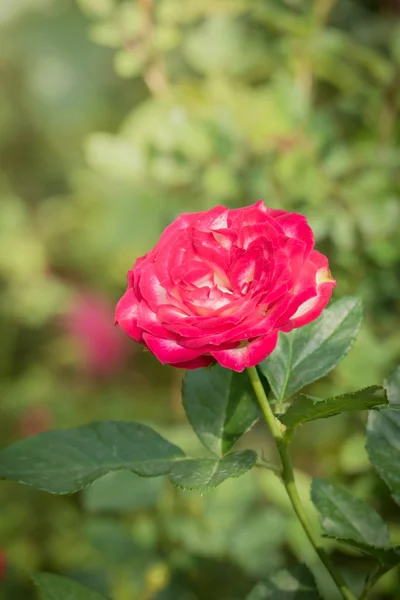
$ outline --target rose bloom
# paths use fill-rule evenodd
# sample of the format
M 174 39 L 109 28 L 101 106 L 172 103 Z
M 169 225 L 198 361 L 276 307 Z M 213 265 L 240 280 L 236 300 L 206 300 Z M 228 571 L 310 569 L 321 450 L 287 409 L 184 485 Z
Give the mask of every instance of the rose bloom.
M 251 206 L 230 210 L 220 205 L 206 212 L 183 214 L 165 229 L 154 249 L 136 261 L 128 276 L 128 288 L 116 307 L 116 321 L 129 336 L 142 343 L 164 364 L 190 369 L 206 366 L 217 362 L 224 367 L 237 371 L 257 364 L 268 356 L 275 348 L 279 331 L 287 332 L 307 324 L 317 318 L 329 301 L 335 282 L 329 270 L 327 257 L 314 250 L 314 237 L 305 217 L 299 214 L 268 208 L 260 201 Z

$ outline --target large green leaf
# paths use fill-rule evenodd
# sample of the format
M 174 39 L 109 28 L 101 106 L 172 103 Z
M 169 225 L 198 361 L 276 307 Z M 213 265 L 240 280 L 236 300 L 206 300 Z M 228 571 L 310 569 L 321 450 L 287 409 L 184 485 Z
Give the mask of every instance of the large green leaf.
M 344 539 L 353 540 L 360 543 L 379 547 L 386 547 L 390 546 L 389 532 L 386 524 L 380 516 L 371 506 L 356 498 L 346 491 L 332 484 L 314 477 L 312 484 L 311 497 L 320 515 L 323 528 L 330 536 Z
M 98 593 L 74 581 L 64 577 L 48 573 L 38 573 L 33 576 L 33 581 L 37 586 L 42 600 L 105 600 L 105 598 Z
M 288 427 L 292 427 L 305 422 L 317 419 L 330 417 L 345 412 L 371 409 L 377 406 L 388 404 L 385 390 L 381 387 L 377 386 L 372 386 L 359 391 L 325 399 L 320 399 L 305 395 L 301 395 L 295 398 L 293 403 L 284 414 L 278 417 L 282 423 Z
M 168 473 L 175 462 L 185 457 L 181 449 L 167 441 L 146 425 L 129 422 L 104 421 L 67 430 L 50 431 L 20 441 L 0 451 L 0 478 L 15 480 L 52 493 L 72 493 L 85 487 L 93 481 L 111 471 L 122 469 L 127 469 L 143 476 L 156 476 Z
M 260 583 L 256 586 L 247 598 L 247 600 L 320 600 L 320 596 L 313 576 L 307 568 L 303 565 L 296 565 L 293 567 L 279 571 L 266 582 Z
M 242 435 L 255 423 L 259 416 L 259 407 L 248 377 L 246 373 L 237 373 L 217 365 L 209 369 L 199 369 L 188 372 L 183 381 L 182 391 L 183 401 L 187 416 L 195 432 L 206 447 L 219 456 L 225 454 Z
M 184 460 L 179 463 L 175 464 L 170 474 L 170 479 L 174 485 L 186 489 L 191 489 L 208 490 L 214 488 L 228 478 L 242 475 L 254 466 L 256 462 L 257 456 L 255 452 L 251 450 L 245 450 L 231 453 L 221 458 L 208 458 L 188 460 Z
M 361 302 L 358 298 L 348 297 L 336 302 L 326 309 L 318 319 L 306 326 L 294 330 L 287 334 L 281 332 L 277 346 L 273 353 L 264 361 L 259 366 L 268 379 L 273 393 L 279 401 L 291 396 L 305 386 L 322 377 L 332 370 L 340 361 L 351 347 L 359 331 L 362 320 L 362 307 Z
M 379 474 L 389 487 L 393 497 L 398 504 L 400 504 L 400 413 L 396 410 L 386 410 L 377 412 L 370 412 L 367 427 L 367 451 L 371 462 Z
M 128 470 L 145 477 L 152 477 L 169 474 L 172 482 L 180 487 L 205 490 L 213 488 L 229 477 L 237 477 L 251 468 L 256 463 L 256 453 L 250 450 L 228 454 L 222 458 L 191 459 L 185 456 L 181 449 L 168 442 L 149 427 L 136 423 L 105 421 L 68 430 L 46 432 L 18 442 L 0 452 L 0 478 L 15 480 L 52 493 L 60 494 L 76 492 L 106 474 L 121 469 Z

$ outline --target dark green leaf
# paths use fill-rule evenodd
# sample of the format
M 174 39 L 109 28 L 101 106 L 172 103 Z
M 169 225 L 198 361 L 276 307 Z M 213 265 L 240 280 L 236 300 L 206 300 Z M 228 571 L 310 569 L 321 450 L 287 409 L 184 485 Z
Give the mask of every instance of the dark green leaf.
M 371 462 L 379 474 L 389 487 L 393 497 L 398 504 L 400 504 L 400 413 L 396 410 L 385 410 L 377 412 L 370 412 L 369 415 L 367 429 L 367 451 Z
M 396 405 L 400 405 L 400 365 L 385 382 L 384 385 L 387 391 L 387 393 L 390 404 Z
M 362 320 L 362 307 L 361 302 L 358 298 L 348 297 L 336 302 L 326 309 L 318 319 L 306 326 L 294 330 L 288 334 L 283 333 L 279 335 L 278 345 L 270 357 L 258 365 L 267 377 L 274 395 L 279 401 L 292 395 L 307 385 L 327 374 L 338 364 L 351 347 L 359 331 Z
M 258 404 L 246 373 L 237 373 L 217 365 L 209 369 L 199 369 L 188 372 L 184 379 L 182 388 L 183 404 L 189 420 L 194 430 L 204 445 L 214 453 L 220 456 L 228 452 L 237 440 L 255 423 L 259 416 Z
M 260 583 L 256 586 L 247 598 L 247 600 L 320 600 L 320 596 L 313 576 L 307 568 L 303 565 L 296 565 L 293 567 L 279 571 L 266 582 Z
M 386 547 L 390 546 L 389 532 L 386 524 L 380 516 L 372 507 L 336 486 L 315 477 L 312 482 L 311 497 L 320 515 L 324 530 L 331 536 L 379 547 Z
M 105 600 L 105 598 L 96 592 L 74 581 L 64 577 L 47 573 L 38 573 L 33 576 L 33 580 L 39 589 L 41 600 Z
M 85 487 L 90 483 L 109 472 L 120 469 L 129 469 L 142 476 L 156 476 L 168 473 L 174 463 L 184 457 L 182 450 L 167 441 L 149 427 L 137 423 L 106 421 L 67 430 L 50 431 L 20 441 L 0 451 L 0 478 L 15 480 L 52 493 L 72 493 Z
M 320 399 L 305 395 L 301 395 L 295 398 L 294 402 L 283 415 L 279 416 L 280 421 L 289 428 L 305 422 L 317 419 L 330 417 L 345 412 L 371 409 L 388 403 L 385 390 L 378 386 L 372 386 L 359 391 L 325 399 Z
M 374 545 L 364 543 L 351 539 L 344 539 L 339 537 L 328 535 L 323 536 L 332 539 L 356 549 L 365 554 L 375 559 L 388 567 L 393 567 L 400 563 L 400 546 L 394 547 L 378 547 Z
M 255 465 L 257 457 L 256 452 L 249 450 L 230 453 L 220 459 L 216 458 L 190 459 L 181 461 L 175 464 L 170 474 L 170 479 L 174 485 L 186 489 L 196 489 L 205 491 L 214 488 L 228 478 L 241 476 Z

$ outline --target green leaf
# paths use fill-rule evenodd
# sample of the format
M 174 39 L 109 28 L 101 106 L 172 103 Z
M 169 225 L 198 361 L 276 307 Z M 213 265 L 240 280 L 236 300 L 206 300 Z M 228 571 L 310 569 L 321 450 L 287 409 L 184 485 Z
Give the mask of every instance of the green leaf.
M 0 478 L 15 480 L 52 493 L 62 494 L 75 492 L 85 487 L 90 483 L 109 472 L 120 469 L 127 469 L 143 476 L 155 476 L 167 474 L 176 461 L 182 460 L 184 454 L 181 449 L 167 441 L 150 428 L 144 425 L 130 422 L 104 421 L 67 430 L 50 431 L 20 441 L 0 451 Z
M 390 404 L 395 405 L 400 405 L 400 365 L 384 383 L 384 386 L 387 391 L 387 393 Z
M 312 484 L 311 497 L 320 515 L 324 530 L 331 536 L 378 547 L 386 547 L 390 546 L 389 532 L 386 524 L 377 512 L 367 504 L 351 495 L 346 491 L 321 479 L 314 478 Z
M 257 457 L 256 453 L 251 450 L 245 450 L 231 453 L 221 458 L 208 458 L 188 460 L 184 460 L 179 463 L 175 464 L 170 474 L 170 479 L 173 484 L 181 488 L 188 489 L 196 489 L 204 491 L 210 490 L 218 485 L 228 478 L 241 476 L 255 465 Z
M 303 565 L 296 565 L 291 568 L 279 571 L 267 581 L 259 584 L 255 587 L 246 600 L 320 600 L 320 596 L 313 576 L 307 568 Z
M 370 544 L 366 544 L 355 540 L 342 538 L 325 534 L 324 537 L 328 538 L 352 547 L 369 556 L 375 559 L 387 567 L 393 567 L 400 563 L 400 546 L 392 547 L 391 546 L 385 547 L 378 547 Z
M 367 427 L 367 440 L 366 447 L 371 462 L 381 477 L 387 484 L 395 501 L 400 505 L 400 413 L 396 410 L 386 410 L 377 412 L 370 412 Z
M 306 326 L 294 330 L 288 334 L 280 333 L 277 346 L 273 353 L 263 362 L 259 366 L 267 378 L 274 394 L 279 401 L 292 395 L 307 385 L 327 374 L 338 364 L 351 347 L 359 331 L 362 320 L 362 307 L 360 299 L 352 297 L 347 297 L 336 302 L 323 311 L 322 315 L 315 321 Z
M 301 395 L 295 398 L 294 402 L 288 409 L 285 414 L 279 416 L 280 421 L 288 427 L 293 427 L 299 424 L 312 420 L 330 417 L 345 412 L 371 409 L 378 406 L 388 404 L 385 390 L 381 387 L 377 386 L 372 386 L 359 391 L 325 399 L 320 399 L 305 395 Z
M 96 592 L 74 581 L 64 577 L 48 573 L 38 573 L 33 576 L 33 582 L 37 585 L 42 600 L 105 600 L 105 598 Z
M 121 567 L 124 564 L 130 565 L 141 555 L 143 556 L 146 551 L 134 538 L 131 531 L 121 519 L 100 517 L 85 519 L 83 526 L 83 532 L 85 539 L 101 558 L 110 567 L 117 565 Z
M 195 432 L 204 445 L 219 457 L 229 451 L 234 444 L 257 420 L 260 414 L 258 404 L 248 377 L 246 373 L 237 373 L 217 365 L 209 369 L 199 369 L 188 372 L 184 378 L 182 388 L 183 404 L 188 418 Z
M 97 512 L 110 511 L 117 512 L 137 510 L 154 506 L 157 502 L 163 486 L 163 480 L 159 478 L 155 478 L 141 477 L 127 470 L 110 472 L 96 481 L 84 490 L 83 495 L 83 505 L 86 511 Z

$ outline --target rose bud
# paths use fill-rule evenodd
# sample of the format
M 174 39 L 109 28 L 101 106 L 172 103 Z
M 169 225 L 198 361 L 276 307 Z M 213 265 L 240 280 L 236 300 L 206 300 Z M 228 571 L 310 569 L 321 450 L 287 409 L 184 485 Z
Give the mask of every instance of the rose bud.
M 115 319 L 124 331 L 135 340 L 142 343 L 164 364 L 190 369 L 206 366 L 217 362 L 224 367 L 237 371 L 257 364 L 268 356 L 275 348 L 280 330 L 286 332 L 309 323 L 318 317 L 330 299 L 335 282 L 329 270 L 327 257 L 314 250 L 314 237 L 305 217 L 299 214 L 268 208 L 260 201 L 251 206 L 230 210 L 220 205 L 206 212 L 183 214 L 167 227 L 154 248 L 136 261 L 128 276 L 128 289 L 117 304 Z

